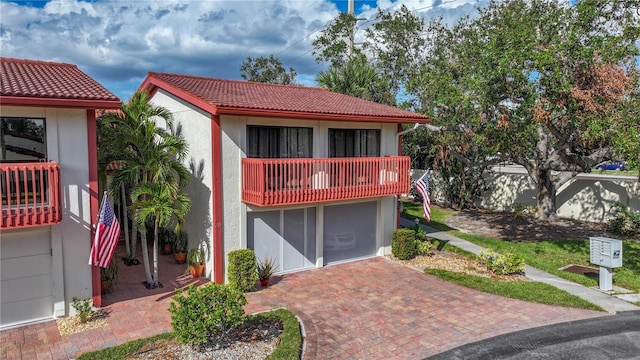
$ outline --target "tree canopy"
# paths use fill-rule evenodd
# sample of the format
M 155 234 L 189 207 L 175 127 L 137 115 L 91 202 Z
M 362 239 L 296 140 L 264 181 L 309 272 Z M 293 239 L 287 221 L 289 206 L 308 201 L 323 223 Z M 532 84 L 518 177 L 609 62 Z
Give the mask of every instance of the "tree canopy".
M 633 152 L 638 143 L 637 120 L 638 73 L 637 64 L 638 17 L 630 2 L 579 1 L 574 6 L 552 0 L 516 0 L 508 2 L 492 2 L 475 18 L 464 18 L 450 29 L 437 20 L 430 24 L 426 52 L 406 88 L 414 108 L 430 116 L 435 124 L 456 131 L 442 133 L 440 139 L 451 155 L 471 166 L 483 162 L 484 155 L 501 153 L 502 160 L 510 160 L 526 168 L 537 189 L 538 217 L 547 218 L 555 216 L 555 193 L 559 186 L 580 172 L 589 172 L 598 162 Z M 619 129 L 636 124 L 636 134 L 622 133 Z
M 240 69 L 242 78 L 249 81 L 275 84 L 290 85 L 295 84 L 295 79 L 297 75 L 296 71 L 291 66 L 287 71 L 281 61 L 272 54 L 268 57 L 259 57 L 255 58 L 249 57 L 242 63 Z
M 537 188 L 538 216 L 544 218 L 555 217 L 555 190 L 580 172 L 589 172 L 599 162 L 612 159 L 625 160 L 632 166 L 640 164 L 639 79 L 637 62 L 639 33 L 640 1 L 579 0 L 571 3 L 558 0 L 495 0 L 479 10 L 477 18 L 464 17 L 454 26 L 447 26 L 442 19 L 433 19 L 425 26 L 424 20 L 404 6 L 391 14 L 380 10 L 365 30 L 363 46 L 347 49 L 355 35 L 357 18 L 341 13 L 314 42 L 316 60 L 330 62 L 330 68 L 318 77 L 319 83 L 335 91 L 366 98 L 372 88 L 358 81 L 355 92 L 353 86 L 328 86 L 322 78 L 347 78 L 351 59 L 362 55 L 367 60 L 355 66 L 376 73 L 376 91 L 383 91 L 403 107 L 428 115 L 432 119 L 431 136 L 419 131 L 405 135 L 404 151 L 417 163 L 430 161 L 441 170 L 449 187 L 445 192 L 455 198 L 458 205 L 470 204 L 480 185 L 477 179 L 491 163 L 508 160 L 525 167 Z M 451 175 L 460 179 L 450 182 Z

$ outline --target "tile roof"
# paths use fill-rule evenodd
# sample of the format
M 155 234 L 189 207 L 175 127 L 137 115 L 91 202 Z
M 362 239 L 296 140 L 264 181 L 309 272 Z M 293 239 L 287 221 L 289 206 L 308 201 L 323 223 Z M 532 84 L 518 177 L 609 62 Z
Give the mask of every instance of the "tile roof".
M 257 110 L 265 112 L 286 112 L 310 114 L 337 115 L 347 116 L 404 119 L 408 122 L 428 122 L 427 116 L 389 106 L 329 91 L 325 89 L 312 87 L 270 84 L 209 78 L 174 74 L 150 72 L 148 80 L 153 78 L 187 92 L 220 110 L 221 114 L 226 109 L 238 109 Z
M 93 79 L 83 72 L 75 65 L 70 64 L 0 57 L 0 96 L 32 98 L 43 98 L 73 100 L 106 101 L 120 101 L 117 97 Z

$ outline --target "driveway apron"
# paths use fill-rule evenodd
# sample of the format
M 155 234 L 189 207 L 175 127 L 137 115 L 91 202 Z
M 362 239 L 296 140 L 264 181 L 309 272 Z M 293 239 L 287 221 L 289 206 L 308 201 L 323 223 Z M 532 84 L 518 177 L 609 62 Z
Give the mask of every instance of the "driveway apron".
M 302 320 L 306 334 L 305 359 L 421 359 L 469 343 L 511 332 L 546 325 L 607 315 L 600 312 L 551 306 L 510 299 L 461 287 L 381 257 L 375 257 L 272 278 L 272 285 L 247 295 L 249 302 L 247 310 L 252 312 L 281 307 L 289 308 Z

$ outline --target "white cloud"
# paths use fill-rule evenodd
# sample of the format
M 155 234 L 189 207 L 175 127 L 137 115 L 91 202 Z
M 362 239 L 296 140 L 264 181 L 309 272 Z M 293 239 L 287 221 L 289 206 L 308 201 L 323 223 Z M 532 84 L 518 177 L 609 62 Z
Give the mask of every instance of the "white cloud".
M 330 0 L 210 1 L 105 1 L 53 0 L 38 8 L 4 1 L 0 3 L 0 52 L 2 56 L 73 63 L 126 101 L 149 71 L 170 72 L 236 79 L 240 78 L 239 65 L 248 56 L 256 57 L 276 54 L 286 66 L 295 68 L 299 75 L 298 81 L 306 85 L 313 85 L 314 75 L 324 67 L 315 63 L 311 50 L 312 37 L 337 15 L 338 9 Z M 418 13 L 428 16 L 435 14 L 456 19 L 472 10 L 476 0 L 424 0 L 402 1 L 379 0 L 377 4 L 386 10 L 397 10 L 402 2 L 410 9 L 422 9 Z M 377 10 L 364 5 L 361 16 L 373 19 Z

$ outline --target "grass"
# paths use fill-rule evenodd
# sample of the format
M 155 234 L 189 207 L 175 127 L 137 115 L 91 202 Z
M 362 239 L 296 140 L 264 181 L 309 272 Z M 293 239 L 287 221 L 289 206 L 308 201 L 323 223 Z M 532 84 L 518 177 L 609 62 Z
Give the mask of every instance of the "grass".
M 266 359 L 300 359 L 302 350 L 302 335 L 299 322 L 293 313 L 285 309 L 279 309 L 271 311 L 248 316 L 248 322 L 258 322 L 276 319 L 281 321 L 283 325 L 283 331 L 280 336 L 280 342 L 272 354 Z M 147 344 L 151 344 L 155 342 L 159 343 L 176 339 L 174 333 L 165 333 L 146 338 L 131 341 L 121 345 L 100 350 L 86 353 L 78 357 L 78 360 L 99 360 L 126 359 L 135 354 Z
M 596 279 L 558 269 L 569 264 L 574 264 L 595 267 L 589 263 L 590 257 L 589 241 L 561 240 L 530 242 L 512 242 L 478 236 L 454 231 L 454 235 L 483 247 L 492 249 L 500 253 L 514 253 L 523 258 L 526 264 L 568 280 L 590 287 L 599 285 Z M 613 281 L 615 285 L 634 291 L 640 291 L 640 242 L 623 241 L 623 267 L 614 270 Z
M 486 248 L 491 248 L 500 253 L 513 253 L 523 258 L 526 264 L 568 280 L 590 287 L 598 285 L 598 280 L 581 275 L 559 270 L 562 267 L 571 264 L 590 266 L 590 250 L 588 241 L 566 240 L 541 241 L 533 242 L 513 242 L 479 236 L 460 232 L 447 226 L 445 222 L 446 217 L 453 215 L 455 211 L 449 209 L 431 208 L 431 222 L 427 223 L 423 218 L 422 205 L 418 203 L 404 203 L 403 217 L 410 219 L 418 218 L 422 224 L 427 225 L 438 230 L 447 232 L 458 237 Z M 613 281 L 615 285 L 634 291 L 640 291 L 640 242 L 623 241 L 623 267 L 614 270 Z M 493 292 L 494 287 L 504 287 L 499 295 L 530 300 L 526 295 L 527 289 L 523 290 L 524 294 L 517 289 L 521 286 L 529 287 L 520 282 L 506 285 L 490 284 L 494 280 L 485 279 L 479 280 L 465 280 L 464 282 L 483 286 L 487 292 Z M 549 299 L 560 299 L 560 296 L 553 294 L 557 289 L 545 286 L 536 290 L 534 299 L 540 298 Z M 440 249 L 461 253 L 467 256 L 473 256 L 450 245 L 440 245 Z M 463 276 L 465 275 L 445 275 L 452 280 Z
M 146 345 L 151 343 L 172 340 L 175 338 L 173 333 L 165 333 L 142 339 L 134 340 L 118 346 L 107 348 L 101 350 L 85 353 L 77 358 L 79 360 L 95 360 L 126 359 L 128 356 L 132 356 Z
M 557 306 L 603 311 L 600 307 L 545 283 L 535 282 L 501 281 L 479 276 L 468 275 L 437 269 L 426 269 L 425 273 L 430 274 L 451 282 L 470 288 L 485 292 L 516 299 L 540 303 Z

